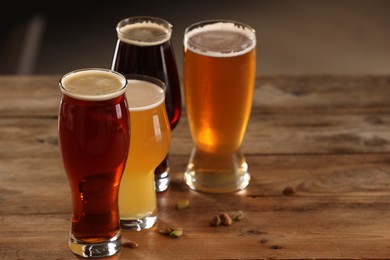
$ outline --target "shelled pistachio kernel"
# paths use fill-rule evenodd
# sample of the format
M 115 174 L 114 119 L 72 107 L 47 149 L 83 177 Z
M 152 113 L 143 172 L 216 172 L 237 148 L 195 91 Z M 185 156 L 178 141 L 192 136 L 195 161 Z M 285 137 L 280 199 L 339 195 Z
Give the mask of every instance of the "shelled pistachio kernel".
M 178 201 L 175 207 L 179 210 L 184 209 L 188 207 L 190 203 L 189 200 L 185 199 L 181 199 L 183 200 Z
M 183 235 L 183 231 L 182 228 L 176 228 L 172 230 L 169 234 L 170 237 L 173 238 L 177 238 L 182 236 Z
M 181 228 L 170 226 L 165 226 L 158 229 L 160 234 L 168 236 L 172 238 L 177 238 L 183 235 L 183 229 Z

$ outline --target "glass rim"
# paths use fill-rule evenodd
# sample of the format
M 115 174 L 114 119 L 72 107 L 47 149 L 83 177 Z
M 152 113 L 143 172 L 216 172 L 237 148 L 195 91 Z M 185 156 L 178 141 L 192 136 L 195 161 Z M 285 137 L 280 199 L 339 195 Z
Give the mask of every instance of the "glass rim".
M 120 73 L 113 70 L 102 68 L 96 68 L 90 67 L 92 68 L 86 68 L 76 69 L 69 72 L 65 74 L 60 78 L 59 82 L 59 86 L 62 93 L 67 96 L 71 97 L 75 99 L 89 101 L 104 101 L 112 99 L 117 97 L 121 95 L 125 92 L 127 85 L 127 81 L 124 75 Z M 87 72 L 92 72 L 96 71 L 110 74 L 115 75 L 122 84 L 122 86 L 114 91 L 107 94 L 95 95 L 81 94 L 77 94 L 67 89 L 64 85 L 64 80 L 68 77 L 80 73 Z
M 194 23 L 185 28 L 183 41 L 184 49 L 187 50 L 188 48 L 197 53 L 201 55 L 213 56 L 218 57 L 230 57 L 243 54 L 248 52 L 255 48 L 257 44 L 256 30 L 249 25 L 238 21 L 226 19 L 208 19 L 210 20 L 205 20 Z M 248 39 L 246 42 L 239 46 L 239 49 L 235 50 L 230 47 L 216 50 L 214 46 L 207 44 L 201 44 L 190 39 L 194 36 L 204 31 L 208 31 L 209 29 L 213 31 L 215 30 L 226 31 L 236 31 L 244 35 Z M 208 25 L 212 28 L 207 28 Z
M 184 32 L 185 36 L 186 34 L 194 29 L 207 25 L 219 23 L 230 23 L 248 30 L 253 34 L 253 37 L 255 40 L 256 36 L 256 30 L 251 26 L 245 23 L 239 21 L 228 19 L 206 19 L 208 20 L 204 20 L 193 23 L 186 27 Z
M 127 42 L 133 44 L 140 45 L 140 44 L 149 46 L 156 45 L 163 43 L 170 40 L 172 35 L 173 25 L 165 19 L 159 17 L 153 16 L 131 16 L 133 17 L 128 17 L 121 20 L 117 23 L 116 28 L 118 38 L 122 41 Z M 160 34 L 153 35 L 152 39 L 147 39 L 140 36 L 135 37 L 124 32 L 122 28 L 127 25 L 134 24 L 138 24 L 147 23 L 156 24 L 163 27 L 164 29 Z

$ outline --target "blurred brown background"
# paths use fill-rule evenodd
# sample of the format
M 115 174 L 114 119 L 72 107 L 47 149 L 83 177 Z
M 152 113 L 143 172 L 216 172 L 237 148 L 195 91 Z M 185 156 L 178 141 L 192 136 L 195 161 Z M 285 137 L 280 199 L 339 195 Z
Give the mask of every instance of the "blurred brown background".
M 382 0 L 253 0 L 230 1 L 226 0 L 168 1 L 92 1 L 86 0 L 62 2 L 54 1 L 37 1 L 23 2 L 6 0 L 3 4 L 8 4 L 8 8 L 2 8 L 0 22 L 1 37 L 0 48 L 0 74 L 63 74 L 74 69 L 86 67 L 110 67 L 116 41 L 116 25 L 119 20 L 130 16 L 149 15 L 164 18 L 173 24 L 173 43 L 180 72 L 182 64 L 182 38 L 185 27 L 195 22 L 206 19 L 222 18 L 240 21 L 248 24 L 256 29 L 258 39 L 257 74 L 382 74 L 390 72 L 390 1 Z

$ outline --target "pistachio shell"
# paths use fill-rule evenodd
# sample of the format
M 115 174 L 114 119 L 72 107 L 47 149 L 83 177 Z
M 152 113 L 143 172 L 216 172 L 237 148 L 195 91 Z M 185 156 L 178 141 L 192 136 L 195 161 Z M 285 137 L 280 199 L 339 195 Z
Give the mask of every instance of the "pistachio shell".
M 226 226 L 230 226 L 232 224 L 232 220 L 230 216 L 226 213 L 223 213 L 219 215 L 220 219 L 221 219 L 221 223 Z
M 233 216 L 233 220 L 238 221 L 242 220 L 242 218 L 243 220 L 245 216 L 243 212 L 244 211 L 239 210 L 235 212 Z
M 221 225 L 221 220 L 219 215 L 215 215 L 210 222 L 210 225 L 214 226 L 218 226 Z

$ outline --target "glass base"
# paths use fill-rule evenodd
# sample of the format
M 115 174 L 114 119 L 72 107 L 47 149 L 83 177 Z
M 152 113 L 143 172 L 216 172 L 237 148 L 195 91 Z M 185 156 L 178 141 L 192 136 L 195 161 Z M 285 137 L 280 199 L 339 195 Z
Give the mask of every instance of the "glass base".
M 170 182 L 169 167 L 166 171 L 159 175 L 155 175 L 155 180 L 156 192 L 161 192 L 166 191 L 169 186 Z
M 199 151 L 194 149 L 191 155 L 184 177 L 185 183 L 193 190 L 209 193 L 227 193 L 245 189 L 248 185 L 251 177 L 248 171 L 248 166 L 242 153 L 238 151 L 232 154 L 212 154 Z
M 75 238 L 71 235 L 69 242 L 69 246 L 72 252 L 75 254 L 85 258 L 95 258 L 106 257 L 114 255 L 120 251 L 121 247 L 121 232 L 119 231 L 116 236 L 108 240 L 102 242 L 94 243 L 86 243 L 79 240 Z
M 157 215 L 149 215 L 141 219 L 121 219 L 120 221 L 120 225 L 123 230 L 130 230 L 139 231 L 144 229 L 148 229 L 152 227 L 156 223 L 157 219 Z

